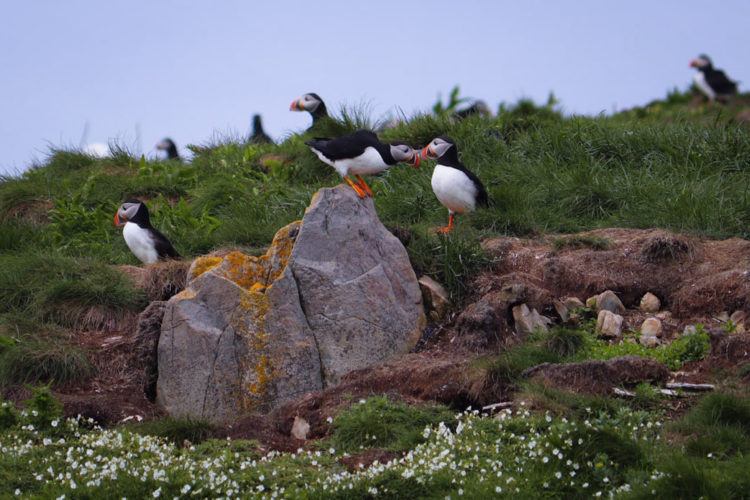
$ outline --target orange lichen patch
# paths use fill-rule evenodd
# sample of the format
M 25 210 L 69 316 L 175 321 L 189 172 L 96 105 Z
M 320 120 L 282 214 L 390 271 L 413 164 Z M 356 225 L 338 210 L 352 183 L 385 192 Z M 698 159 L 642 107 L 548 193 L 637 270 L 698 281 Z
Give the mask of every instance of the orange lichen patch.
M 191 268 L 192 274 L 189 279 L 194 279 L 198 277 L 208 271 L 215 268 L 222 263 L 223 259 L 217 256 L 203 256 L 195 259 L 193 263 Z
M 272 379 L 272 371 L 273 369 L 269 357 L 263 353 L 255 367 L 256 382 L 249 383 L 247 387 L 248 391 L 252 396 L 261 397 L 265 394 L 267 385 Z
M 258 257 L 247 255 L 239 251 L 232 251 L 222 257 L 217 256 L 201 257 L 204 261 L 195 261 L 193 274 L 195 278 L 203 272 L 214 269 L 217 274 L 230 280 L 246 290 L 257 292 L 263 292 L 282 274 L 290 258 L 300 223 L 298 220 L 282 228 L 277 232 L 266 254 Z
M 174 296 L 176 298 L 179 300 L 187 300 L 192 299 L 196 297 L 196 291 L 191 288 L 186 288 Z

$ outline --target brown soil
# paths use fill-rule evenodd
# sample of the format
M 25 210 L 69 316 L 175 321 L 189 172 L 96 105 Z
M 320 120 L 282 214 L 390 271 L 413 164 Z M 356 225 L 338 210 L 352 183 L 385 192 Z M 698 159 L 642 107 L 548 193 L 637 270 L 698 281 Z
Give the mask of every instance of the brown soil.
M 628 328 L 637 328 L 647 315 L 636 310 L 641 297 L 646 291 L 656 294 L 670 314 L 664 319 L 665 337 L 675 336 L 688 324 L 719 325 L 713 318 L 721 312 L 750 311 L 750 242 L 739 239 L 716 241 L 676 235 L 658 230 L 605 229 L 584 233 L 611 241 L 608 249 L 574 248 L 553 249 L 554 235 L 535 239 L 499 238 L 484 241 L 483 246 L 496 263 L 472 281 L 475 292 L 464 308 L 441 323 L 430 325 L 417 351 L 386 364 L 350 373 L 337 386 L 304 395 L 267 416 L 247 416 L 223 431 L 228 437 L 256 439 L 269 448 L 292 451 L 306 444 L 289 436 L 295 416 L 303 417 L 311 426 L 308 437 L 314 439 L 330 433 L 328 420 L 353 401 L 377 394 L 386 394 L 410 403 L 439 402 L 461 410 L 506 400 L 512 396 L 507 388 L 493 385 L 475 360 L 498 352 L 507 341 L 514 341 L 511 307 L 523 302 L 556 320 L 552 299 L 574 296 L 582 300 L 608 289 L 615 291 L 628 309 L 625 315 Z M 94 378 L 74 387 L 61 388 L 56 391 L 69 414 L 81 413 L 105 424 L 114 424 L 132 415 L 150 419 L 161 414 L 145 393 L 152 398 L 155 319 L 142 316 L 140 332 L 134 318 L 120 318 L 108 331 L 80 331 L 76 340 L 87 349 L 98 372 Z M 121 269 L 154 300 L 163 300 L 183 287 L 189 262 L 174 262 L 141 268 L 124 265 Z M 738 366 L 749 361 L 750 341 L 745 335 L 716 341 L 710 359 L 684 368 L 691 381 L 710 381 L 709 366 Z M 545 375 L 547 380 L 581 390 L 599 391 L 602 380 L 592 376 L 621 378 L 624 386 L 644 375 L 628 376 L 605 363 L 605 368 L 583 364 L 578 371 Z M 347 467 L 387 457 L 371 450 L 367 456 L 352 457 Z M 645 366 L 646 379 L 663 380 L 663 369 Z M 23 390 L 16 390 L 14 400 L 23 399 Z

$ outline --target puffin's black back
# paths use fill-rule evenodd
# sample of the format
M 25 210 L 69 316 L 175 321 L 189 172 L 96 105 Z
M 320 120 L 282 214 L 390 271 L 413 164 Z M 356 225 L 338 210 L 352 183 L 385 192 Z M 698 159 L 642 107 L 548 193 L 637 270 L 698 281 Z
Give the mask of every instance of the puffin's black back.
M 321 152 L 327 158 L 332 161 L 354 158 L 364 153 L 366 147 L 374 147 L 383 155 L 383 146 L 387 146 L 380 142 L 377 136 L 374 132 L 367 130 L 359 130 L 353 133 L 333 139 L 321 138 L 317 138 L 306 142 L 305 144 Z
M 254 144 L 273 143 L 272 139 L 265 133 L 262 125 L 262 121 L 260 115 L 256 114 L 253 116 L 252 131 L 249 142 Z
M 158 255 L 160 260 L 171 259 L 179 259 L 180 256 L 171 243 L 162 233 L 152 226 L 150 219 L 150 215 L 147 206 L 139 200 L 135 199 L 129 199 L 124 203 L 138 203 L 139 207 L 135 215 L 128 221 L 138 225 L 141 228 L 148 231 L 151 236 L 154 243 L 154 247 Z

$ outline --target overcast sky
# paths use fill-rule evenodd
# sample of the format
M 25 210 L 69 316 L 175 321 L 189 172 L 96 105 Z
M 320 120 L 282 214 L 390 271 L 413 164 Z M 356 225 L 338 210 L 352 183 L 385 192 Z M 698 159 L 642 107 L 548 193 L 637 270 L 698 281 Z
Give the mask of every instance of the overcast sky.
M 494 110 L 499 102 L 530 97 L 542 102 L 553 90 L 568 113 L 600 113 L 637 105 L 662 96 L 672 87 L 685 88 L 690 82 L 689 59 L 704 51 L 747 91 L 750 80 L 750 2 L 743 0 L 717 2 L 665 0 L 461 1 L 237 1 L 148 1 L 2 0 L 0 8 L 0 172 L 19 172 L 34 158 L 44 158 L 49 146 L 68 146 L 117 140 L 150 156 L 158 140 L 170 135 L 182 149 L 185 144 L 206 142 L 214 133 L 247 134 L 251 113 L 262 113 L 267 132 L 277 139 L 308 126 L 309 115 L 287 111 L 291 100 L 304 92 L 315 91 L 335 110 L 342 104 L 369 103 L 377 117 L 398 108 L 408 113 L 429 109 L 439 93 L 445 94 L 457 83 L 465 95 L 486 100 Z

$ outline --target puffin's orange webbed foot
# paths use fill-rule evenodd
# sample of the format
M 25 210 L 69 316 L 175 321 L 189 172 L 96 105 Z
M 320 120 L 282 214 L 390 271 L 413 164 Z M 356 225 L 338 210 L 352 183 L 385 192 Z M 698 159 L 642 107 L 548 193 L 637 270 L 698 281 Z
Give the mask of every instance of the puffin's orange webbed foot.
M 447 226 L 443 227 L 437 229 L 436 232 L 440 234 L 447 234 L 451 232 L 453 230 L 454 226 L 454 214 L 450 213 L 452 214 L 449 214 L 449 222 Z
M 366 192 L 362 190 L 362 188 L 355 183 L 347 176 L 345 176 L 344 179 L 349 185 L 357 194 L 361 199 L 365 198 L 367 196 Z
M 373 192 L 362 177 L 358 175 L 356 175 L 357 180 L 358 184 L 367 195 L 367 196 L 372 197 L 374 196 Z

